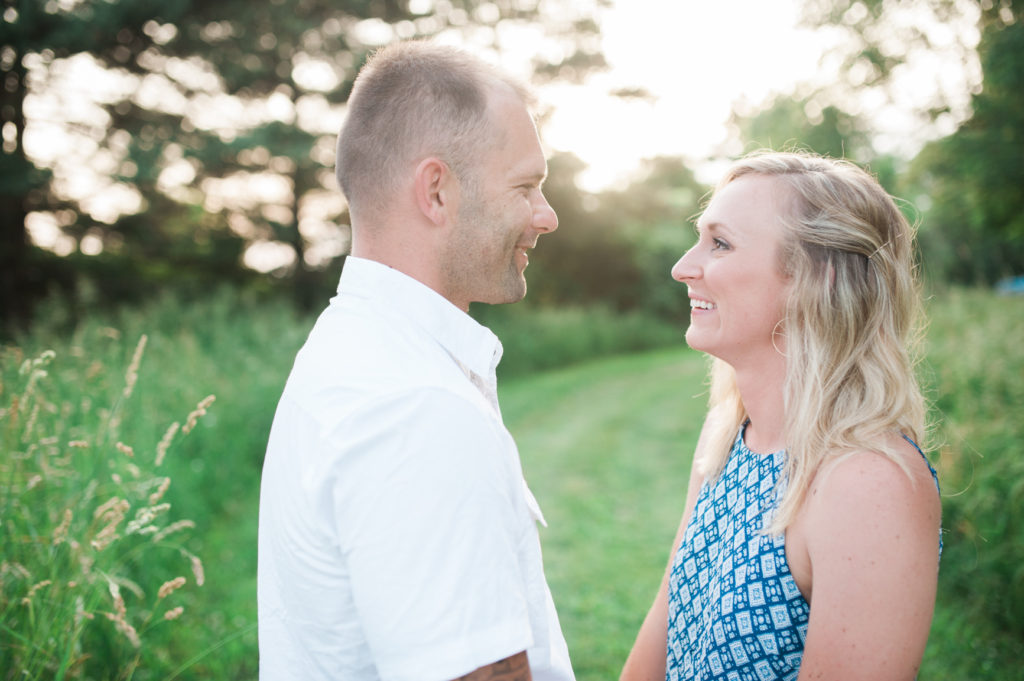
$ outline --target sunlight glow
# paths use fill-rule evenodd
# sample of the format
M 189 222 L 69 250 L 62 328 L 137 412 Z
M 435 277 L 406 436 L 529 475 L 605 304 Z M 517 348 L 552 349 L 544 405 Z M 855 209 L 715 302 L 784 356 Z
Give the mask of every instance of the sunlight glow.
M 604 52 L 612 69 L 589 78 L 584 89 L 557 85 L 543 91 L 554 110 L 544 138 L 555 149 L 574 152 L 591 166 L 580 180 L 584 189 L 595 191 L 628 179 L 641 159 L 657 156 L 681 156 L 695 161 L 716 156 L 726 139 L 726 123 L 736 102 L 759 103 L 772 93 L 789 91 L 796 82 L 812 78 L 819 70 L 818 62 L 829 36 L 796 27 L 797 5 L 793 0 L 747 1 L 728 3 L 668 3 L 657 0 L 620 0 L 600 17 Z M 642 87 L 653 96 L 650 100 L 622 99 L 610 95 L 618 89 Z

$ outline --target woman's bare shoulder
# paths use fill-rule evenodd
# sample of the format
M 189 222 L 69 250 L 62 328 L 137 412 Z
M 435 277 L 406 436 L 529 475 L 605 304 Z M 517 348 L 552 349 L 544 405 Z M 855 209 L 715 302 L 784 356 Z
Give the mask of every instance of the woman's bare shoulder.
M 937 498 L 935 482 L 930 466 L 924 456 L 913 443 L 899 435 L 891 435 L 884 442 L 885 454 L 881 445 L 876 449 L 863 449 L 836 456 L 832 462 L 825 465 L 812 483 L 811 493 L 821 490 L 849 493 L 862 492 L 869 495 L 881 493 L 916 496 L 923 491 L 926 498 Z
M 868 449 L 851 452 L 838 457 L 817 475 L 809 490 L 805 510 L 809 527 L 831 532 L 841 528 L 856 534 L 863 532 L 876 537 L 878 533 L 886 533 L 900 527 L 912 532 L 937 534 L 941 513 L 941 503 L 930 467 L 924 457 L 913 444 L 897 434 L 884 443 L 889 453 Z

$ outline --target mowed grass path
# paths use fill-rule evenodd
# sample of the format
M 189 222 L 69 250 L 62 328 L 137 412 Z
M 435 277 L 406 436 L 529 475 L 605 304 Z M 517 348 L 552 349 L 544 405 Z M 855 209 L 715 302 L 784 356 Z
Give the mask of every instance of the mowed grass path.
M 705 359 L 693 351 L 679 348 L 599 361 L 504 383 L 500 396 L 504 418 L 520 449 L 525 475 L 546 517 L 548 528 L 540 528 L 547 574 L 579 681 L 616 678 L 660 582 L 683 507 L 691 458 L 706 406 Z
M 706 407 L 705 358 L 685 348 L 593 361 L 572 367 L 505 382 L 500 391 L 505 423 L 517 440 L 526 477 L 550 525 L 540 530 L 547 574 L 579 681 L 615 680 L 618 675 L 661 579 L 683 507 L 692 454 Z M 963 668 L 975 669 L 974 678 L 1009 679 L 1012 672 L 987 639 L 989 634 L 968 626 L 970 640 L 959 640 L 964 627 L 958 602 L 950 591 L 940 589 L 935 618 L 920 679 L 961 680 Z

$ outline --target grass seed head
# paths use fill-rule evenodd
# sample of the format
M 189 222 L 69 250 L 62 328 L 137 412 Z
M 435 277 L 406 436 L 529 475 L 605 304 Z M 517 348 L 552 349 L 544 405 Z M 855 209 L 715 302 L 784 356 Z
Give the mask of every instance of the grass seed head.
M 22 604 L 29 605 L 33 597 L 39 590 L 52 584 L 52 580 L 46 579 L 35 584 L 31 587 L 26 595 L 22 600 Z
M 115 624 L 116 629 L 124 635 L 135 648 L 141 647 L 141 640 L 135 628 L 125 619 L 114 613 L 105 612 L 104 615 Z
M 120 515 L 123 519 L 124 513 L 131 507 L 128 501 L 115 496 L 106 501 L 95 510 L 93 516 L 94 518 L 111 517 L 114 515 Z
M 190 520 L 181 520 L 175 522 L 159 531 L 153 536 L 152 541 L 157 543 L 169 535 L 182 530 L 194 528 L 196 526 L 194 522 Z
M 197 585 L 202 586 L 205 580 L 203 565 L 198 556 L 190 555 L 191 565 L 195 580 Z
M 183 586 L 186 582 L 186 577 L 180 576 L 164 583 L 158 590 L 158 600 L 161 600 L 169 595 L 174 591 Z
M 144 333 L 140 338 L 135 350 L 130 364 L 126 372 L 123 395 L 126 400 L 131 394 L 136 384 L 138 376 L 138 370 L 148 338 Z
M 149 496 L 149 504 L 152 505 L 156 504 L 163 496 L 169 488 L 171 481 L 171 477 L 164 477 L 156 491 Z
M 62 543 L 66 540 L 68 531 L 73 515 L 72 510 L 68 507 L 64 512 L 62 521 L 55 530 L 53 536 L 52 545 L 56 546 Z
M 155 461 L 155 465 L 159 467 L 162 463 L 173 439 L 180 427 L 179 422 L 174 422 L 168 428 L 160 442 L 157 445 Z
M 127 524 L 125 532 L 128 535 L 139 533 L 147 534 L 158 531 L 155 527 L 148 531 L 148 527 L 152 527 L 151 523 L 156 517 L 170 509 L 170 503 L 163 503 L 138 509 L 134 519 Z
M 126 500 L 114 497 L 96 509 L 94 516 L 107 524 L 94 536 L 90 544 L 96 551 L 101 551 L 118 538 L 117 529 L 131 505 Z
M 31 574 L 21 563 L 4 561 L 0 565 L 0 578 L 10 574 L 16 575 L 23 579 L 27 580 L 31 578 Z
M 217 399 L 212 393 L 198 403 L 196 409 L 191 412 L 187 417 L 185 425 L 182 429 L 183 433 L 187 434 L 194 428 L 200 418 L 206 414 L 208 408 Z
M 123 619 L 127 613 L 125 602 L 120 592 L 120 587 L 116 582 L 108 580 L 108 589 L 113 601 L 116 616 Z
M 22 437 L 22 442 L 29 442 L 32 438 L 32 434 L 40 412 L 40 404 L 35 404 L 25 425 Z
M 75 598 L 75 619 L 76 623 L 81 621 L 83 619 L 94 620 L 94 615 L 90 612 L 86 611 L 84 605 L 84 599 L 81 595 Z

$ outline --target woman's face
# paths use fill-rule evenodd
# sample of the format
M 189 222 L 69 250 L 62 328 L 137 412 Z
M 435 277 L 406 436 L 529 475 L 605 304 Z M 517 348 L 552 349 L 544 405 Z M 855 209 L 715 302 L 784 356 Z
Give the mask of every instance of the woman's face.
M 718 190 L 697 223 L 698 241 L 672 268 L 672 277 L 687 285 L 691 306 L 690 326 L 686 334 L 687 343 L 692 347 L 723 359 L 737 369 L 765 358 L 765 353 L 784 352 L 782 321 L 790 281 L 779 272 L 779 255 L 783 234 L 781 219 L 791 204 L 790 190 L 780 181 L 770 176 L 752 174 L 742 176 Z

